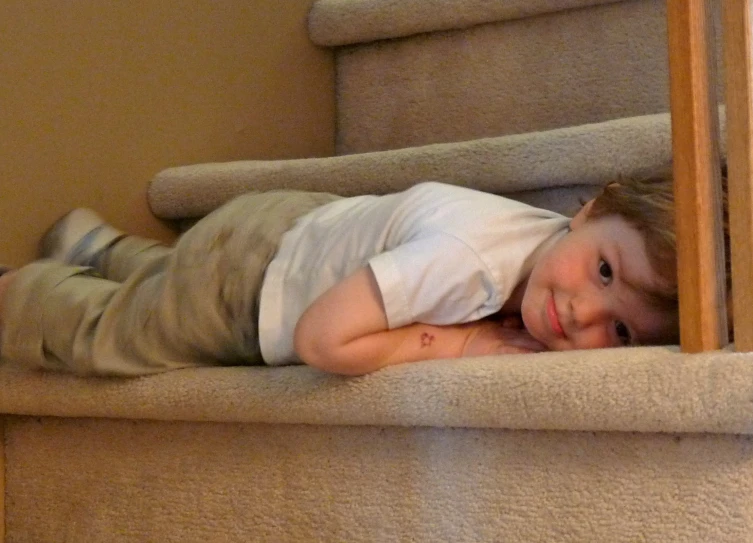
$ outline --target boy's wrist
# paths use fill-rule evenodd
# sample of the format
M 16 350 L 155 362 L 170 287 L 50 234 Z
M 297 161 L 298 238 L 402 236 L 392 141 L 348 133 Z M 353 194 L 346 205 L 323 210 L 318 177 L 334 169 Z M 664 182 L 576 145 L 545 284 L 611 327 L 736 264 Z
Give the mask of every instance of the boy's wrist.
M 463 348 L 463 356 L 473 357 L 500 354 L 520 354 L 544 351 L 547 347 L 534 339 L 524 327 L 507 325 L 503 322 L 489 320 L 476 322 L 470 324 L 470 332 L 467 340 Z
M 417 323 L 406 327 L 406 337 L 402 343 L 402 348 L 395 354 L 404 356 L 408 361 L 417 361 L 433 359 L 458 358 L 464 356 L 464 349 L 473 332 L 473 328 L 467 325 L 433 325 Z

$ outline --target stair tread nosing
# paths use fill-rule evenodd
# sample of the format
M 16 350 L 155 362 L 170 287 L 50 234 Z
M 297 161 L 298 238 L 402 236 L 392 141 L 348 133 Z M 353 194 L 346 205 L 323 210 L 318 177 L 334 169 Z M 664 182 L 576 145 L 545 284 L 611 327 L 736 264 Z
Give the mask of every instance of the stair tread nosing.
M 463 28 L 480 24 L 523 18 L 577 8 L 620 2 L 626 0 L 318 0 L 313 5 L 309 15 L 309 35 L 313 42 L 322 46 L 337 46 L 403 37 L 421 33 Z

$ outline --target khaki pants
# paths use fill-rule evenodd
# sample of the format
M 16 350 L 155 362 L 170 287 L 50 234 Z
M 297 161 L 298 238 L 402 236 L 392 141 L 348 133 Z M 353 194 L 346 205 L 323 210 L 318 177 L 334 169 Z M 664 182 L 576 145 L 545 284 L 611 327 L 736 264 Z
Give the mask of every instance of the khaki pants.
M 260 289 L 266 267 L 276 251 L 281 237 L 298 218 L 319 206 L 338 198 L 331 194 L 278 191 L 240 196 L 204 218 L 182 236 L 174 248 L 165 247 L 152 240 L 129 236 L 116 243 L 98 266 L 99 276 L 92 269 L 65 265 L 51 261 L 38 261 L 19 269 L 6 294 L 3 310 L 3 327 L 0 346 L 3 359 L 27 366 L 67 371 L 83 375 L 140 375 L 193 366 L 262 364 L 257 334 Z

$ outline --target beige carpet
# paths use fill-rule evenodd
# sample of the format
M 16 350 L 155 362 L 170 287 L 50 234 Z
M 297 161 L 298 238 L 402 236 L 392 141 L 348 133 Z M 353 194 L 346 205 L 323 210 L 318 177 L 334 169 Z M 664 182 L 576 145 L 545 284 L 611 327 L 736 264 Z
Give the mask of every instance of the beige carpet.
M 753 355 L 720 351 L 686 356 L 669 347 L 638 348 L 546 353 L 426 362 L 396 367 L 358 378 L 332 376 L 307 367 L 261 368 L 210 368 L 183 370 L 135 379 L 86 379 L 65 375 L 0 369 L 0 412 L 17 415 L 115 418 L 143 420 L 362 426 L 472 427 L 496 429 L 753 434 Z
M 385 13 L 374 8 L 376 0 L 324 1 L 312 14 L 312 31 L 337 37 L 341 31 L 351 42 L 360 36 L 359 43 L 337 48 L 338 155 L 531 132 L 668 111 L 668 88 L 665 1 L 635 0 L 603 3 L 589 8 L 561 9 L 588 2 L 469 1 L 468 17 L 490 22 L 464 28 L 400 37 L 410 23 L 435 30 L 446 28 L 453 14 L 467 12 L 457 7 L 461 0 L 446 3 L 446 9 L 438 8 L 439 1 L 389 2 L 393 9 Z M 515 16 L 524 11 L 526 3 L 537 16 L 491 21 L 493 14 Z M 329 18 L 340 17 L 349 30 L 323 24 Z M 393 39 L 368 42 L 375 34 Z
M 624 0 L 402 0 L 319 0 L 312 7 L 309 17 L 309 34 L 314 43 L 325 46 L 336 46 L 409 36 L 414 34 L 466 28 L 485 23 L 500 22 L 567 10 L 580 7 L 611 3 Z
M 750 497 L 753 493 L 753 450 L 749 437 L 729 435 L 689 435 L 510 431 L 506 430 L 244 424 L 160 423 L 102 419 L 13 418 L 7 428 L 9 509 L 6 542 L 139 543 L 432 542 L 655 543 L 743 543 L 751 541 L 753 518 Z
M 753 355 L 722 351 L 686 356 L 670 346 L 437 361 L 396 367 L 359 378 L 332 377 L 306 367 L 196 369 L 136 379 L 89 379 L 0 368 L 0 412 L 8 414 L 4 422 L 6 542 L 375 542 L 644 542 L 753 543 Z M 579 197 L 618 175 L 638 175 L 668 168 L 670 162 L 669 121 L 666 110 L 666 87 L 663 3 L 652 0 L 464 0 L 318 0 L 310 18 L 312 36 L 321 43 L 348 44 L 337 48 L 340 156 L 319 159 L 239 162 L 183 166 L 156 175 L 148 199 L 158 217 L 193 220 L 247 189 L 298 188 L 352 194 L 398 190 L 421 180 L 436 179 L 507 194 L 559 211 L 573 211 Z
M 454 143 L 438 144 L 388 151 L 323 158 L 269 161 L 244 161 L 175 167 L 160 172 L 152 182 L 149 191 L 150 206 L 157 216 L 170 219 L 202 216 L 231 198 L 249 190 L 268 190 L 281 188 L 328 191 L 343 195 L 390 192 L 404 189 L 421 180 L 438 180 L 508 195 L 544 207 L 569 213 L 578 207 L 579 197 L 621 175 L 639 176 L 668 169 L 671 162 L 671 140 L 669 114 L 657 114 L 547 131 Z
M 6 420 L 6 542 L 168 542 L 452 541 L 581 542 L 745 542 L 753 535 L 753 422 L 753 356 L 719 352 L 688 356 L 660 347 L 430 362 L 391 368 L 359 379 L 328 376 L 304 367 L 184 370 L 138 379 L 85 379 L 53 374 L 0 370 L 0 411 L 18 414 Z

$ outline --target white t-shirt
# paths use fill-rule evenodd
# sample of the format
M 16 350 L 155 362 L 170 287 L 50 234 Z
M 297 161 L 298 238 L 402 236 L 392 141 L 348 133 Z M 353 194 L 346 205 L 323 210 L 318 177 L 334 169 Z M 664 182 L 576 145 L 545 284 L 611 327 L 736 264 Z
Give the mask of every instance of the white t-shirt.
M 496 195 L 434 182 L 425 182 L 399 193 L 380 196 L 369 195 L 342 199 L 316 209 L 303 217 L 282 238 L 278 252 L 267 268 L 260 295 L 259 338 L 262 355 L 267 364 L 276 365 L 300 362 L 293 349 L 293 337 L 296 324 L 307 307 L 326 290 L 365 265 L 371 266 L 381 293 L 390 330 L 415 322 L 442 325 L 474 321 L 499 311 L 517 284 L 529 275 L 538 255 L 566 232 L 570 218 Z

